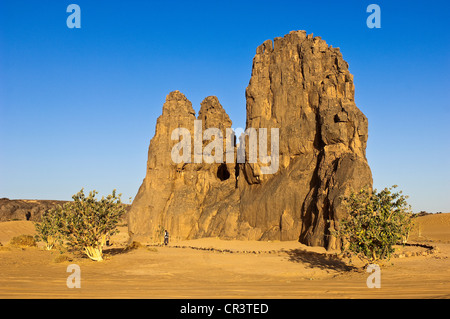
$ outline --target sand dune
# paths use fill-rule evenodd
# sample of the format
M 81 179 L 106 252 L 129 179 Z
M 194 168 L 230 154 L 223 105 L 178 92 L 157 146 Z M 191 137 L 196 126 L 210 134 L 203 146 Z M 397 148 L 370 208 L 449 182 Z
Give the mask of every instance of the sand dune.
M 412 240 L 421 241 L 441 242 L 450 243 L 450 213 L 441 214 L 432 214 L 424 216 L 418 217 L 415 221 L 413 230 L 410 236 Z
M 33 222 L 25 221 L 9 221 L 7 222 L 0 222 L 0 243 L 4 244 L 8 242 L 12 238 L 16 236 L 24 234 L 27 235 L 35 235 L 35 227 Z

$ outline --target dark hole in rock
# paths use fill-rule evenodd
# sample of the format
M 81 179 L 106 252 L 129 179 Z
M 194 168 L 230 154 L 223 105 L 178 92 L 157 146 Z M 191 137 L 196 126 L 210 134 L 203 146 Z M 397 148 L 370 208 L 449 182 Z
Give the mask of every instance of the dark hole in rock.
M 217 171 L 217 177 L 222 181 L 229 179 L 230 175 L 230 174 L 226 165 L 227 164 L 221 163 Z

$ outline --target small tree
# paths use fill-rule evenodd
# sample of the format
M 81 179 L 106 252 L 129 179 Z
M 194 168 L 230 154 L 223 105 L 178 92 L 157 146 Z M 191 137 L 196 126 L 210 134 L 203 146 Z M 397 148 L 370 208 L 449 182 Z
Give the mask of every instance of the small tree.
M 344 197 L 344 202 L 347 207 L 349 213 L 348 217 L 340 222 L 338 230 L 334 231 L 334 235 L 342 238 L 344 243 L 341 249 L 355 254 L 371 262 L 383 259 L 389 259 L 394 250 L 393 245 L 400 243 L 406 243 L 410 231 L 412 226 L 411 215 L 411 207 L 406 203 L 407 196 L 401 195 L 402 192 L 392 192 L 392 189 L 398 187 L 395 185 L 390 188 L 386 188 L 379 193 L 375 190 L 371 192 L 365 188 L 358 193 L 353 193 L 348 197 Z
M 49 238 L 56 238 L 62 242 L 63 241 L 71 248 L 85 252 L 88 257 L 96 261 L 102 261 L 103 251 L 107 236 L 111 236 L 118 232 L 117 225 L 121 217 L 125 212 L 125 208 L 120 199 L 121 193 L 117 197 L 114 189 L 112 194 L 99 200 L 94 197 L 99 193 L 94 190 L 90 192 L 88 196 L 85 196 L 83 189 L 72 197 L 74 202 L 69 202 L 50 211 L 43 219 L 41 225 L 37 226 L 38 236 L 49 244 Z
M 48 211 L 44 212 L 41 219 L 41 223 L 36 223 L 35 226 L 37 232 L 36 239 L 38 241 L 43 241 L 45 244 L 45 249 L 49 250 L 53 249 L 56 244 L 62 242 L 61 233 L 61 213 L 62 209 L 58 204 L 58 206 Z

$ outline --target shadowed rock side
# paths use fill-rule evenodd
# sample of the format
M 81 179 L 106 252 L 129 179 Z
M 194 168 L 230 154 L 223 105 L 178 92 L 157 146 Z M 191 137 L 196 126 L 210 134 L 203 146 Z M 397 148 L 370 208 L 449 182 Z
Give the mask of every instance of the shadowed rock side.
M 353 188 L 357 190 L 365 186 L 372 187 L 371 172 L 365 156 L 365 152 L 368 135 L 368 121 L 355 104 L 353 78 L 338 48 L 329 47 L 320 37 L 314 37 L 303 31 L 295 31 L 284 37 L 266 41 L 258 48 L 253 63 L 252 77 L 246 91 L 247 105 L 247 127 L 277 127 L 280 131 L 280 169 L 278 174 L 259 176 L 255 172 L 258 165 L 245 164 L 244 174 L 248 183 L 242 183 L 243 194 L 240 207 L 241 215 L 244 220 L 250 221 L 250 226 L 260 230 L 263 238 L 277 238 L 291 240 L 299 237 L 301 242 L 310 245 L 328 246 L 332 248 L 340 244 L 328 236 L 330 227 L 335 227 L 336 221 L 344 215 L 339 197 Z M 260 187 L 255 187 L 254 183 L 260 183 Z
M 190 129 L 193 143 L 195 113 L 190 102 L 178 90 L 169 94 L 157 123 L 155 135 L 150 144 L 146 177 L 132 205 L 129 217 L 129 229 L 131 237 L 142 241 L 161 241 L 161 229 L 168 229 L 173 239 L 186 239 L 210 236 L 255 240 L 298 240 L 309 245 L 336 248 L 341 244 L 329 235 L 329 229 L 338 227 L 337 220 L 345 216 L 340 197 L 353 189 L 372 186 L 371 172 L 365 156 L 368 128 L 367 119 L 355 105 L 353 78 L 338 48 L 332 48 L 319 38 L 302 31 L 294 31 L 280 39 L 268 40 L 258 47 L 253 62 L 252 76 L 246 91 L 247 107 L 246 128 L 268 128 L 268 146 L 270 146 L 270 128 L 279 128 L 279 169 L 275 174 L 261 175 L 261 162 L 240 164 L 230 163 L 219 164 L 193 163 L 174 164 L 170 157 L 172 148 L 178 141 L 171 141 L 171 133 L 174 128 L 183 127 Z M 217 126 L 226 137 L 225 129 L 231 127 L 231 121 L 216 97 L 208 97 L 202 103 L 198 118 L 202 123 L 202 130 Z

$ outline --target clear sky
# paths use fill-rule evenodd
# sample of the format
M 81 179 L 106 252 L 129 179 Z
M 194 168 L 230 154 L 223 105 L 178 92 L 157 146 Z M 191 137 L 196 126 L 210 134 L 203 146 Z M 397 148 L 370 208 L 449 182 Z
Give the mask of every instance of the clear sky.
M 215 94 L 233 121 L 233 127 L 245 127 L 245 90 L 251 75 L 252 60 L 257 46 L 265 40 L 284 35 L 293 30 L 303 30 L 321 37 L 329 44 L 340 49 L 354 76 L 356 104 L 369 119 L 369 137 L 367 155 L 374 179 L 374 186 L 379 189 L 396 184 L 408 196 L 414 211 L 450 212 L 450 53 L 450 1 L 381 1 L 377 0 L 331 1 L 214 1 L 72 0 L 44 1 L 0 0 L 0 196 L 15 199 L 68 199 L 83 187 L 87 190 L 97 189 L 104 196 L 116 188 L 127 199 L 135 196 L 146 172 L 147 150 L 167 94 L 175 89 L 183 92 L 198 112 L 202 98 Z M 81 7 L 81 29 L 68 29 L 66 7 L 73 2 Z M 366 7 L 373 2 L 381 7 L 381 29 L 368 29 Z

